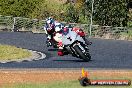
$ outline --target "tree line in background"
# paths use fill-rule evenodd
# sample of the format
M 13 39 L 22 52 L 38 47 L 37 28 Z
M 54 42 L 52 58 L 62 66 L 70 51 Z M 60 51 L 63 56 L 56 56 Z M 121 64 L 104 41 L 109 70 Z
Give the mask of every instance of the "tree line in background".
M 0 0 L 0 15 L 11 15 L 15 17 L 26 17 L 31 18 L 44 19 L 52 15 L 56 18 L 55 19 L 68 22 L 84 23 L 88 23 L 90 24 L 91 7 L 92 0 L 75 0 L 75 2 L 71 2 L 71 0 L 67 0 L 67 2 L 63 3 L 57 2 L 53 0 Z M 130 22 L 128 21 L 132 21 L 132 13 L 129 8 L 131 8 L 130 0 L 95 0 L 94 4 L 93 17 L 93 24 L 96 24 L 108 26 L 128 26 L 126 25 Z

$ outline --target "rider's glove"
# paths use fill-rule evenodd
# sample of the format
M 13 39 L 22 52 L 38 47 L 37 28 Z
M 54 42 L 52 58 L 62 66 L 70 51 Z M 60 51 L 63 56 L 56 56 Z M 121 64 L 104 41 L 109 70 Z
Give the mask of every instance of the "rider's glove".
M 63 46 L 62 42 L 59 42 L 58 45 L 58 47 L 62 47 Z
M 78 34 L 79 35 L 82 37 L 85 36 L 85 33 L 81 31 L 79 31 Z

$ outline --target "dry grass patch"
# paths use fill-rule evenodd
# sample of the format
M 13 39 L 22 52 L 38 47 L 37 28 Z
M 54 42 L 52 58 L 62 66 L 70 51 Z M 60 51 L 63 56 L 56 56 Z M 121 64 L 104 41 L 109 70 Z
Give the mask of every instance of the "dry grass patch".
M 0 45 L 0 61 L 8 60 L 11 61 L 9 60 L 14 60 L 19 59 L 17 60 L 24 58 L 30 57 L 31 55 L 31 53 L 25 49 L 15 47 L 15 46 L 4 45 Z

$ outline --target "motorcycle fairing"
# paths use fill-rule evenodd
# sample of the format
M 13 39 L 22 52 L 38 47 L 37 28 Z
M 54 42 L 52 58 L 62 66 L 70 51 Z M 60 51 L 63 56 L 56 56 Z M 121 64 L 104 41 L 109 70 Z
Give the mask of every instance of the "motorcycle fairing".
M 85 42 L 82 37 L 81 37 L 75 32 L 71 30 L 70 29 L 67 35 L 63 35 L 62 37 L 62 41 L 63 45 L 66 45 L 71 44 L 75 41 L 77 40 L 85 44 Z

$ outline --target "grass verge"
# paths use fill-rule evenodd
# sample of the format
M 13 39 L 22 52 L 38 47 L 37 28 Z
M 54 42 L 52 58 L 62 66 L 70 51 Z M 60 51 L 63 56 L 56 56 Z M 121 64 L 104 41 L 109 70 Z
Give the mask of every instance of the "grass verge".
M 26 83 L 28 84 L 20 84 L 10 85 L 2 87 L 3 88 L 84 88 L 84 87 L 82 87 L 79 83 L 79 81 L 75 80 L 71 81 L 67 81 L 61 82 L 57 82 L 46 84 L 41 84 L 43 83 L 39 84 L 34 84 L 28 83 L 30 84 Z M 89 86 L 85 87 L 86 88 L 132 88 L 131 84 L 130 86 Z
M 128 33 L 121 33 L 121 36 L 125 37 L 127 41 L 128 40 L 132 40 L 132 30 L 128 30 Z
M 12 60 L 16 60 L 19 59 L 17 60 L 24 58 L 30 57 L 31 55 L 31 53 L 25 49 L 15 47 L 15 46 L 4 45 L 0 45 L 0 61 L 3 60 L 1 61 L 7 60 L 5 61 L 10 60 L 8 61 Z
M 73 76 L 77 75 L 76 76 L 76 79 L 72 79 L 72 76 L 70 80 L 68 79 L 69 80 L 64 79 L 63 81 L 61 80 L 56 81 L 50 80 L 52 82 L 44 83 L 38 83 L 38 81 L 35 83 L 29 82 L 25 83 L 21 83 L 9 84 L 5 86 L 1 87 L 4 88 L 84 88 L 84 87 L 82 87 L 79 83 L 78 78 L 77 80 L 78 77 L 79 79 L 78 74 L 77 74 L 73 75 L 72 73 Z M 92 80 L 101 79 L 99 80 L 104 79 L 128 79 L 132 81 L 132 71 L 94 71 L 92 72 L 91 70 L 89 77 L 90 75 L 90 79 Z M 89 86 L 85 87 L 86 88 L 132 88 L 132 85 L 128 86 Z M 51 75 L 47 75 L 47 76 L 47 78 L 49 78 L 48 76 L 50 76 Z M 60 76 L 64 77 L 62 76 L 66 73 L 63 73 L 64 74 Z M 58 75 L 60 75 L 59 73 Z M 70 75 L 71 75 L 71 74 L 68 74 Z M 57 74 L 56 75 L 57 77 Z

